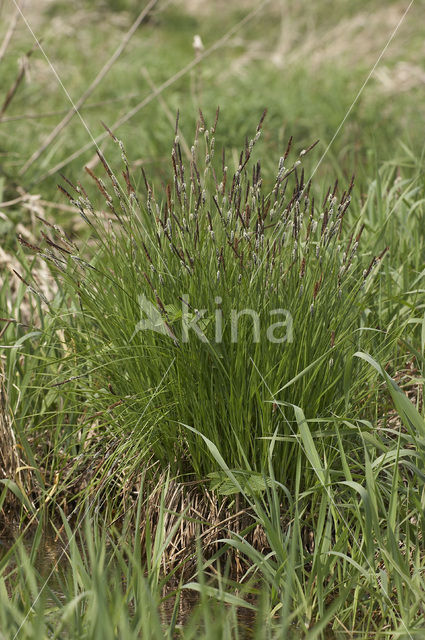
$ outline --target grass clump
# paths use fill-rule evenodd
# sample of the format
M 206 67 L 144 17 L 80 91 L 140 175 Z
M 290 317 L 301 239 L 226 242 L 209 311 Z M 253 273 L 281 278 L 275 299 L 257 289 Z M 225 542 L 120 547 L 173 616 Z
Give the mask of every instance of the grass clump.
M 205 539 L 194 537 L 185 554 L 176 554 L 178 561 L 170 563 L 170 547 L 175 554 L 174 536 L 186 523 L 187 511 L 175 512 L 168 496 L 172 483 L 164 476 L 155 500 L 142 475 L 135 505 L 120 521 L 110 525 L 110 500 L 92 501 L 82 520 L 72 527 L 66 517 L 44 537 L 43 513 L 39 511 L 39 524 L 30 544 L 18 541 L 0 557 L 0 624 L 7 637 L 48 638 L 85 638 L 196 637 L 307 638 L 349 637 L 361 632 L 363 638 L 420 637 L 423 632 L 423 524 L 423 454 L 415 445 L 424 432 L 424 421 L 397 386 L 380 370 L 386 379 L 397 410 L 407 428 L 405 433 L 388 426 L 380 437 L 361 420 L 350 424 L 358 433 L 359 446 L 346 452 L 341 442 L 338 447 L 343 469 L 327 469 L 319 459 L 314 442 L 307 451 L 310 458 L 316 457 L 315 475 L 326 480 L 305 492 L 302 488 L 303 456 L 299 447 L 295 461 L 297 476 L 292 493 L 275 479 L 274 468 L 281 464 L 276 447 L 278 436 L 269 443 L 269 463 L 263 491 L 248 489 L 210 441 L 205 441 L 231 489 L 243 497 L 249 507 L 250 524 L 237 531 L 222 523 L 223 532 L 212 557 L 205 556 Z M 261 550 L 249 534 L 253 530 L 261 534 L 266 542 Z M 237 571 L 232 570 L 227 559 L 238 557 Z M 357 354 L 374 366 L 380 367 L 366 354 Z M 299 428 L 302 432 L 303 415 L 298 411 Z M 195 517 L 200 528 L 203 519 Z
M 46 248 L 32 247 L 58 269 L 72 299 L 70 316 L 58 320 L 70 355 L 62 381 L 71 380 L 85 399 L 88 414 L 99 416 L 99 431 L 121 442 L 137 465 L 152 455 L 163 464 L 171 463 L 175 473 L 194 472 L 201 478 L 216 468 L 213 458 L 193 429 L 230 454 L 229 467 L 262 470 L 267 463 L 268 440 L 276 428 L 282 436 L 279 479 L 287 484 L 294 478 L 292 455 L 297 446 L 290 405 L 302 406 L 307 417 L 324 417 L 349 405 L 348 380 L 354 409 L 362 380 L 354 381 L 350 353 L 360 346 L 367 348 L 373 334 L 359 331 L 370 280 L 385 251 L 364 263 L 358 256 L 362 226 L 352 229 L 344 222 L 354 182 L 338 196 L 337 183 L 318 206 L 310 192 L 311 186 L 299 164 L 310 148 L 301 152 L 296 162 L 289 162 L 291 141 L 280 161 L 273 186 L 265 190 L 255 148 L 261 134 L 264 115 L 253 138 L 245 146 L 231 171 L 224 149 L 220 158 L 214 149 L 217 120 L 208 128 L 201 114 L 189 159 L 185 162 L 176 124 L 170 183 L 158 194 L 143 174 L 144 196 L 135 186 L 122 143 L 117 140 L 124 162 L 123 181 L 120 185 L 105 158 L 100 154 L 107 182 L 87 169 L 105 199 L 105 212 L 96 211 L 83 185 L 69 183 L 61 187 L 89 226 L 92 238 L 82 250 L 63 234 L 44 235 Z

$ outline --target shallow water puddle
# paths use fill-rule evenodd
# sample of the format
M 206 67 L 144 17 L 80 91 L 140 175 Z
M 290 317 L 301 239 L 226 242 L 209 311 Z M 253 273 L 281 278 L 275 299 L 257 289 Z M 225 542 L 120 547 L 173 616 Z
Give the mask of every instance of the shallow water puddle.
M 69 557 L 70 553 L 69 543 L 64 543 L 51 533 L 47 533 L 41 537 L 36 552 L 34 538 L 29 536 L 22 539 L 23 548 L 29 557 L 34 556 L 34 569 L 46 582 L 49 588 L 60 601 L 65 601 L 67 597 L 63 587 L 71 571 L 70 561 Z M 176 622 L 178 626 L 185 625 L 196 611 L 200 598 L 199 592 L 189 589 L 182 589 L 180 594 L 176 613 L 175 610 L 175 596 L 179 583 L 174 579 L 164 587 L 161 596 L 161 600 L 158 608 L 161 619 L 164 624 L 168 624 L 176 614 Z M 256 612 L 244 607 L 237 607 L 236 612 L 238 630 L 243 638 L 252 638 L 256 624 Z M 16 543 L 19 537 L 15 531 L 15 535 L 0 537 L 0 562 Z M 328 640 L 346 640 L 350 635 L 326 632 L 324 637 Z M 17 548 L 17 553 L 12 554 L 7 565 L 9 571 L 18 565 L 19 552 Z M 256 606 L 259 602 L 258 596 L 251 594 L 245 594 L 244 599 L 250 604 Z M 86 556 L 88 550 L 79 544 L 78 550 L 82 557 Z M 292 637 L 297 638 L 296 632 L 292 631 Z M 211 599 L 212 608 L 217 601 Z M 298 637 L 302 638 L 304 634 L 300 633 Z

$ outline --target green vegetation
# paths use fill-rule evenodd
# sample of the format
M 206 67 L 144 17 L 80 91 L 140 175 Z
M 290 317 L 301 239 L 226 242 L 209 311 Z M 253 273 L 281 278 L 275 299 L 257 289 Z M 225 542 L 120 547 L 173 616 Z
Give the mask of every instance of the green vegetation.
M 144 17 L 134 1 L 67 4 L 57 0 L 23 13 L 75 103 L 119 46 L 116 59 L 82 104 L 79 112 L 53 132 L 71 105 L 25 24 L 11 5 L 1 4 L 0 63 L 4 90 L 0 99 L 0 233 L 2 237 L 0 294 L 0 639 L 7 638 L 329 638 L 422 638 L 425 628 L 424 535 L 425 425 L 423 399 L 425 365 L 423 127 L 417 106 L 424 98 L 421 3 L 414 3 L 398 29 L 405 7 L 398 2 L 348 3 L 221 3 L 214 12 L 206 2 L 154 3 Z M 393 32 L 394 39 L 361 94 L 352 102 Z M 136 19 L 140 23 L 131 38 L 125 34 Z

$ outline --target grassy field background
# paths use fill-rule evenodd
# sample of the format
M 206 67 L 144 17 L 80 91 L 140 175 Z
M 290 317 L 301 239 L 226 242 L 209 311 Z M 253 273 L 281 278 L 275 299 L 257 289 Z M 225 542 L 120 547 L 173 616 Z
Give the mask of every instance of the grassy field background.
M 271 156 L 279 153 L 290 134 L 300 149 L 319 137 L 321 144 L 316 153 L 317 159 L 328 145 L 407 7 L 401 2 L 363 3 L 283 3 L 269 1 L 257 10 L 257 3 L 195 3 L 173 2 L 158 5 L 80 111 L 94 138 L 104 133 L 100 120 L 112 125 L 194 60 L 193 36 L 199 33 L 206 51 L 224 36 L 230 34 L 222 45 L 151 101 L 118 130 L 133 161 L 153 166 L 157 176 L 167 160 L 171 130 L 168 113 L 173 118 L 180 108 L 182 132 L 190 140 L 200 107 L 211 120 L 218 105 L 222 110 L 220 136 L 235 149 L 254 128 L 264 108 L 268 108 L 267 141 Z M 344 171 L 347 178 L 354 171 L 362 181 L 379 163 L 399 157 L 404 143 L 417 154 L 421 152 L 421 116 L 416 106 L 423 98 L 423 35 L 419 26 L 423 4 L 416 1 L 347 119 L 324 162 L 321 175 Z M 40 50 L 35 50 L 26 64 L 26 74 L 14 98 L 1 120 L 2 167 L 12 176 L 26 168 L 20 180 L 22 187 L 39 185 L 52 198 L 57 180 L 44 177 L 63 162 L 72 179 L 93 156 L 93 148 L 68 165 L 67 159 L 91 140 L 77 115 L 30 167 L 28 162 L 71 105 Z M 141 7 L 129 6 L 122 12 L 115 3 L 76 2 L 72 6 L 56 1 L 29 5 L 24 13 L 71 98 L 76 102 L 120 43 Z M 5 93 L 17 77 L 17 63 L 34 47 L 34 39 L 21 18 L 3 60 L 2 83 Z M 13 3 L 2 2 L 3 32 L 13 14 Z
M 13 0 L 0 0 L 0 483 L 0 638 L 376 638 L 422 638 L 425 626 L 424 535 L 425 426 L 423 402 L 425 326 L 424 313 L 424 162 L 425 34 L 423 1 L 255 2 L 157 1 L 130 38 L 127 34 L 144 7 L 132 0 L 21 2 L 22 18 Z M 295 343 L 280 351 L 265 341 L 251 345 L 249 324 L 242 327 L 243 341 L 213 344 L 212 321 L 203 325 L 211 343 L 182 342 L 179 311 L 183 292 L 213 319 L 219 294 L 224 314 L 235 304 L 257 309 L 263 321 L 272 307 L 286 306 L 294 318 Z M 139 293 L 144 292 L 167 320 L 173 336 L 133 334 L 140 316 Z M 287 194 L 276 177 L 291 135 Z M 240 164 L 258 131 L 247 168 Z M 287 237 L 286 245 L 273 225 L 277 219 Z M 77 115 L 69 111 L 89 91 Z M 96 183 L 83 169 L 87 167 L 104 181 Z M 261 161 L 261 183 L 253 169 Z M 197 125 L 200 140 L 191 151 Z M 107 124 L 123 146 L 104 130 Z M 319 141 L 304 158 L 300 152 Z M 98 86 L 89 90 L 102 68 Z

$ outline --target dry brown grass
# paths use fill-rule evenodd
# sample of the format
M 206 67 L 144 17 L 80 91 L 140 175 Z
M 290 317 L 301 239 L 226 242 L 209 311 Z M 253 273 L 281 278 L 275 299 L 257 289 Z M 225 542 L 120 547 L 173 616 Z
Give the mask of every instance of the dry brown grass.
M 308 28 L 304 21 L 297 15 L 293 16 L 286 14 L 282 9 L 280 40 L 272 56 L 272 61 L 277 65 L 282 67 L 304 61 L 314 70 L 318 68 L 324 63 L 331 62 L 340 64 L 356 66 L 361 62 L 366 65 L 372 65 L 400 20 L 405 9 L 404 2 L 374 11 L 361 11 L 350 17 L 344 18 L 330 28 L 327 24 L 318 27 Z M 392 56 L 400 54 L 400 45 L 396 45 L 397 51 L 392 46 Z
M 263 39 L 239 40 L 233 44 L 243 47 L 243 51 L 225 72 L 226 77 L 243 71 L 253 60 L 265 60 L 284 70 L 300 64 L 313 73 L 318 72 L 323 65 L 336 65 L 340 67 L 356 69 L 361 65 L 365 67 L 372 67 L 406 10 L 405 3 L 401 2 L 370 11 L 365 9 L 331 24 L 326 21 L 317 23 L 312 20 L 308 11 L 304 11 L 302 2 L 299 7 L 285 1 L 279 2 L 272 1 L 266 11 L 280 23 L 280 33 L 277 39 L 270 41 Z M 391 63 L 387 66 L 381 65 L 374 76 L 377 81 L 376 86 L 386 92 L 396 93 L 421 86 L 425 83 L 425 72 L 422 66 L 412 59 L 412 49 L 406 50 L 405 43 L 406 34 L 416 31 L 419 17 L 418 8 L 413 5 L 402 26 L 400 36 L 393 41 L 385 59 Z M 189 5 L 193 5 L 193 12 L 198 11 L 200 15 L 207 10 L 205 0 L 195 0 Z M 393 69 L 392 61 L 397 61 Z
M 19 454 L 15 435 L 11 423 L 5 387 L 5 377 L 2 363 L 0 359 L 0 477 L 3 479 L 10 479 L 14 480 L 17 476 L 19 467 L 22 465 Z
M 3 364 L 0 359 L 0 480 L 13 481 L 26 495 L 32 483 L 31 472 L 24 460 L 22 454 L 22 450 L 13 427 L 9 404 L 6 392 L 5 375 Z M 9 514 L 13 513 L 19 505 L 19 501 L 13 492 L 9 490 L 3 509 Z

